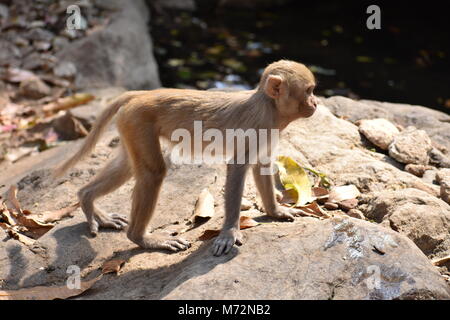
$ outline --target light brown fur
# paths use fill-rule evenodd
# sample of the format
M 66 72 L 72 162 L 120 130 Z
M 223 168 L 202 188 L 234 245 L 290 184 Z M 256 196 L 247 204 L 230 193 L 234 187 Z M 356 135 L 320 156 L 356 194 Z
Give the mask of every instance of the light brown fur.
M 93 234 L 97 233 L 99 227 L 110 227 L 120 229 L 126 226 L 128 220 L 122 215 L 107 215 L 93 205 L 95 199 L 116 189 L 134 175 L 136 182 L 133 193 L 132 209 L 127 234 L 130 240 L 145 248 L 161 248 L 175 251 L 185 249 L 189 246 L 188 242 L 180 238 L 157 239 L 146 234 L 146 228 L 153 214 L 163 179 L 166 174 L 166 165 L 162 156 L 159 138 L 163 137 L 169 141 L 174 130 L 183 128 L 192 133 L 194 121 L 203 120 L 203 129 L 216 128 L 225 133 L 225 129 L 283 129 L 292 121 L 298 118 L 311 116 L 315 110 L 316 100 L 312 93 L 315 83 L 314 76 L 304 65 L 291 61 L 281 60 L 270 65 L 265 69 L 258 87 L 254 90 L 234 92 L 189 90 L 183 89 L 160 89 L 149 91 L 132 91 L 125 93 L 115 100 L 100 116 L 78 153 L 56 170 L 56 176 L 60 175 L 92 150 L 107 124 L 115 115 L 123 149 L 117 157 L 113 160 L 86 186 L 79 191 L 80 202 Z M 225 198 L 226 213 L 224 227 L 212 247 L 215 255 L 229 252 L 235 242 L 240 244 L 239 221 L 240 205 L 248 164 L 228 164 Z M 261 163 L 253 166 L 253 174 L 267 214 L 280 219 L 293 219 L 293 211 L 277 206 L 274 194 L 273 181 L 271 175 L 261 175 Z

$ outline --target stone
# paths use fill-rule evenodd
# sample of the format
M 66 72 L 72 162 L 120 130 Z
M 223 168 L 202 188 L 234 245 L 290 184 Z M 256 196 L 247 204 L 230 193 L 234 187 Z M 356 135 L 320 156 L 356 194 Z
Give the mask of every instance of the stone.
M 418 177 L 423 177 L 425 171 L 434 169 L 432 168 L 434 167 L 429 166 L 413 164 L 409 164 L 405 166 L 405 171 L 406 171 Z
M 347 211 L 348 211 L 357 207 L 358 205 L 358 200 L 356 199 L 348 199 L 338 202 L 338 205 L 342 210 Z
M 437 148 L 433 148 L 429 153 L 429 158 L 430 164 L 434 165 L 438 167 L 445 168 L 450 168 L 450 158 L 444 154 L 439 150 Z
M 450 204 L 450 169 L 446 168 L 444 169 L 440 169 L 436 174 L 436 180 L 440 185 L 440 196 L 443 200 L 449 204 Z
M 357 209 L 351 209 L 345 213 L 347 214 L 347 215 L 354 218 L 358 219 L 365 220 L 364 214 L 359 210 Z
M 433 256 L 439 254 L 446 254 L 450 253 L 450 206 L 443 201 L 422 191 L 410 188 L 406 189 L 388 192 L 384 191 L 367 194 L 363 194 L 360 199 L 359 209 L 363 212 L 366 217 L 405 235 L 409 238 L 428 256 Z
M 324 207 L 329 210 L 336 210 L 340 207 L 339 206 L 337 203 L 331 202 L 325 202 Z
M 385 119 L 374 119 L 370 120 L 361 120 L 359 124 L 359 131 L 372 143 L 383 150 L 387 150 L 390 144 L 393 140 L 396 135 L 400 132 L 394 124 L 389 121 Z
M 73 63 L 64 61 L 54 66 L 53 71 L 54 75 L 64 78 L 73 78 L 76 74 L 77 70 L 75 65 Z
M 389 145 L 389 155 L 396 160 L 402 163 L 409 164 L 417 164 L 428 165 L 428 153 L 432 148 L 431 141 L 427 134 L 424 130 L 419 130 L 413 127 L 408 127 L 394 138 L 393 142 Z
M 384 118 L 396 124 L 404 127 L 413 126 L 419 129 L 425 130 L 436 146 L 439 145 L 450 150 L 450 115 L 440 111 L 421 106 L 387 102 L 368 100 L 355 100 L 340 96 L 334 96 L 327 98 L 321 98 L 321 102 L 334 114 L 338 117 L 344 117 L 354 123 L 359 120 L 380 118 Z
M 27 98 L 34 99 L 38 99 L 42 98 L 51 94 L 51 90 L 50 87 L 37 77 L 32 77 L 21 81 L 19 89 L 20 96 L 21 95 Z
M 241 203 L 240 211 L 241 210 L 248 210 L 252 208 L 253 208 L 253 203 L 249 200 L 248 199 L 243 197 Z
M 152 50 L 152 41 L 149 35 L 148 26 L 149 12 L 144 0 L 139 0 L 128 2 L 114 0 L 108 2 L 108 6 L 115 6 L 114 13 L 107 28 L 101 29 L 87 36 L 72 41 L 56 54 L 59 61 L 72 63 L 77 70 L 74 83 L 77 89 L 104 88 L 110 86 L 121 86 L 130 89 L 153 89 L 161 86 L 159 78 L 157 65 Z

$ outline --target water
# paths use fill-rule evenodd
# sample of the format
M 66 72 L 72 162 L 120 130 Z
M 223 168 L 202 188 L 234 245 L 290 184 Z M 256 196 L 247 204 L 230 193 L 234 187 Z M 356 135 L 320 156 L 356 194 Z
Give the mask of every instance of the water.
M 267 10 L 252 10 L 238 9 L 218 11 L 207 8 L 193 13 L 179 12 L 167 12 L 163 15 L 153 17 L 152 34 L 155 44 L 155 54 L 160 66 L 160 72 L 163 85 L 169 87 L 188 87 L 201 88 L 237 86 L 242 89 L 254 87 L 264 66 L 273 61 L 284 58 L 304 62 L 314 71 L 318 80 L 317 94 L 325 96 L 342 95 L 357 98 L 423 105 L 450 113 L 450 46 L 447 22 L 447 12 L 442 4 L 420 6 L 401 1 L 393 1 L 380 4 L 382 30 L 370 30 L 366 29 L 367 5 L 360 1 L 352 3 L 322 1 L 319 3 L 295 1 L 288 6 Z

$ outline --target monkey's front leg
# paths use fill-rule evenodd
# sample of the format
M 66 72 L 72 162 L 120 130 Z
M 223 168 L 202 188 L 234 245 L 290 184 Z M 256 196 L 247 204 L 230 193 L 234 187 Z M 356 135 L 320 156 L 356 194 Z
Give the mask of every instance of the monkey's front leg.
M 253 174 L 256 186 L 263 202 L 264 209 L 267 215 L 277 219 L 292 221 L 294 220 L 295 210 L 296 209 L 292 209 L 279 206 L 276 201 L 274 190 L 273 176 L 269 174 L 270 170 L 270 166 L 255 165 L 253 168 Z
M 225 189 L 225 221 L 221 232 L 214 242 L 213 247 L 213 253 L 215 256 L 219 256 L 223 253 L 227 254 L 231 249 L 235 243 L 241 246 L 242 242 L 242 236 L 239 230 L 240 228 L 239 223 L 240 209 L 244 186 L 246 173 L 248 168 L 248 164 L 229 164 L 227 167 L 227 175 Z

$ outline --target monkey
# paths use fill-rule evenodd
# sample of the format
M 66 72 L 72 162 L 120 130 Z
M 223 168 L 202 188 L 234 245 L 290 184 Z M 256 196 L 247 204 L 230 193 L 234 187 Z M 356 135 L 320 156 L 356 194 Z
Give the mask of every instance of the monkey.
M 79 190 L 78 195 L 82 209 L 87 219 L 91 234 L 95 236 L 100 228 L 126 229 L 127 237 L 138 246 L 148 249 L 165 249 L 171 251 L 187 250 L 191 244 L 183 238 L 173 237 L 161 238 L 148 234 L 146 230 L 155 210 L 157 199 L 168 168 L 162 153 L 161 138 L 170 141 L 171 133 L 178 128 L 183 128 L 192 133 L 194 121 L 202 121 L 205 129 L 214 128 L 224 132 L 228 129 L 277 129 L 281 131 L 295 119 L 312 117 L 316 109 L 318 101 L 314 94 L 316 83 L 314 75 L 304 64 L 288 60 L 280 60 L 270 64 L 265 68 L 255 89 L 239 91 L 223 91 L 162 88 L 144 91 L 128 91 L 116 98 L 99 116 L 78 152 L 55 170 L 54 177 L 58 177 L 92 151 L 108 123 L 115 117 L 120 139 L 120 147 L 118 155 L 113 159 L 97 174 L 93 180 Z M 227 162 L 225 189 L 225 214 L 223 228 L 212 244 L 212 253 L 216 256 L 228 253 L 235 244 L 242 245 L 242 236 L 239 230 L 240 207 L 247 173 L 251 166 L 256 188 L 262 200 L 265 213 L 274 219 L 293 221 L 296 213 L 295 209 L 278 206 L 275 196 L 273 176 L 269 174 L 262 174 L 262 169 L 271 167 L 272 163 L 264 164 L 256 159 L 255 163 L 250 164 L 247 145 L 244 151 L 246 161 L 242 163 Z M 115 190 L 134 175 L 135 181 L 132 197 L 132 205 L 129 221 L 126 216 L 117 214 L 106 214 L 94 205 L 95 200 Z

